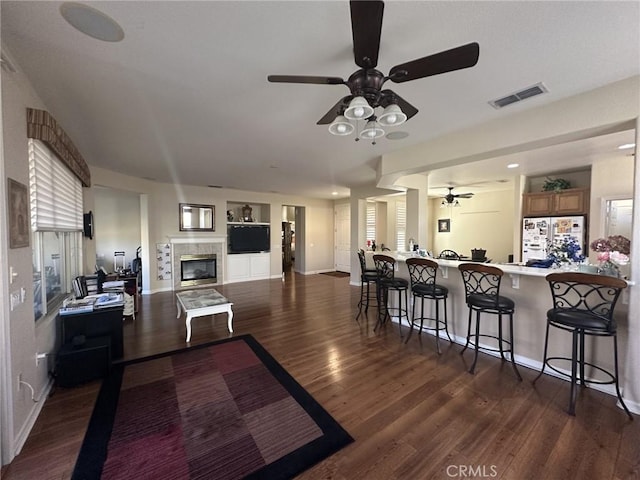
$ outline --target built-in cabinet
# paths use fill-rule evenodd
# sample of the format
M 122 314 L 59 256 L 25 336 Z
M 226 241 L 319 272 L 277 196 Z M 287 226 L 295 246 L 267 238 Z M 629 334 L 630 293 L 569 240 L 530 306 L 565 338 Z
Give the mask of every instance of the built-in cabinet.
M 266 279 L 270 278 L 270 267 L 271 257 L 270 253 L 254 253 L 250 254 L 233 254 L 227 255 L 227 283 Z
M 589 208 L 589 188 L 575 188 L 565 190 L 523 194 L 523 216 L 528 217 L 560 215 L 584 215 L 588 214 Z
M 227 202 L 227 222 L 243 222 L 270 223 L 270 205 L 268 204 L 241 202 Z M 247 220 L 248 217 L 252 220 Z

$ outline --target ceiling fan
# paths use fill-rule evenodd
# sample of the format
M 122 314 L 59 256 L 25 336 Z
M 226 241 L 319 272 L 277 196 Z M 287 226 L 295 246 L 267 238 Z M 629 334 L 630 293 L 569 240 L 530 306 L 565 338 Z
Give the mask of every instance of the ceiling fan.
M 441 202 L 441 207 L 450 206 L 461 206 L 457 198 L 463 198 L 467 199 L 472 197 L 474 195 L 473 193 L 453 194 L 452 190 L 455 187 L 448 187 L 449 193 L 443 197 L 442 204 Z
M 367 124 L 360 134 L 362 138 L 374 139 L 385 134 L 380 126 L 398 126 L 418 113 L 418 109 L 392 91 L 382 88 L 387 79 L 397 84 L 474 66 L 478 62 L 479 52 L 479 44 L 474 42 L 394 66 L 386 76 L 377 69 L 384 5 L 383 1 L 350 0 L 350 5 L 354 56 L 355 62 L 360 68 L 346 80 L 336 77 L 285 75 L 269 75 L 267 81 L 277 83 L 294 83 L 340 85 L 345 85 L 350 89 L 350 94 L 340 99 L 316 124 L 330 124 L 329 131 L 336 135 L 347 135 L 353 132 L 355 126 L 349 121 L 367 120 Z M 374 109 L 380 107 L 385 110 L 377 118 Z

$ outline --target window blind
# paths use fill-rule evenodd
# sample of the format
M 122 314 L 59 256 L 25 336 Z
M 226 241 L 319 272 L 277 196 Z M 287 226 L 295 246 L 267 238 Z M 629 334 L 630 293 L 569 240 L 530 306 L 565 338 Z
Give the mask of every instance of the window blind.
M 31 223 L 33 231 L 81 231 L 83 227 L 83 212 L 82 185 L 80 181 L 48 148 L 43 142 L 33 139 L 29 139 L 28 151 L 29 159 Z
M 368 202 L 366 205 L 366 240 L 371 241 L 375 240 L 376 236 L 376 204 L 372 202 Z
M 406 203 L 402 202 L 396 202 L 396 249 L 399 251 L 406 251 Z

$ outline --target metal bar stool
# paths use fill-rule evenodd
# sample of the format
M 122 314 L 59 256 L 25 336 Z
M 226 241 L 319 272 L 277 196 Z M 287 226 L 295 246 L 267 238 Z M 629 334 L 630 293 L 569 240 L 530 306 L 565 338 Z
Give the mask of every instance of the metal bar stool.
M 513 300 L 500 295 L 500 287 L 503 271 L 496 267 L 475 263 L 464 263 L 457 266 L 461 273 L 464 285 L 466 301 L 469 311 L 467 341 L 460 354 L 463 354 L 470 344 L 474 347 L 475 353 L 474 360 L 469 372 L 474 373 L 479 350 L 499 352 L 502 359 L 506 361 L 505 353 L 509 353 L 512 366 L 518 380 L 523 381 L 514 361 L 513 344 L 513 315 L 515 308 Z M 498 315 L 498 335 L 480 334 L 480 321 L 481 313 Z M 480 337 L 498 340 L 498 348 L 480 347 L 479 343 Z M 507 315 L 509 319 L 509 340 L 504 340 L 502 320 L 503 315 Z M 474 311 L 476 315 L 475 326 L 475 333 L 472 338 L 471 331 L 472 318 Z
M 614 309 L 620 294 L 627 285 L 622 279 L 607 276 L 573 272 L 548 274 L 546 278 L 550 286 L 554 307 L 547 312 L 547 323 L 542 368 L 534 383 L 540 378 L 547 366 L 556 373 L 571 379 L 570 399 L 568 413 L 574 416 L 578 382 L 585 387 L 588 383 L 599 384 L 615 384 L 617 396 L 623 408 L 632 421 L 633 417 L 624 402 L 619 387 L 617 332 L 616 323 L 613 317 Z M 585 336 L 602 337 L 609 337 L 613 338 L 614 354 L 614 373 L 610 372 L 585 360 Z M 572 333 L 572 357 L 548 356 L 549 331 L 551 326 Z M 607 376 L 607 380 L 586 379 L 585 374 L 585 365 Z M 552 360 L 571 361 L 571 375 L 550 364 Z
M 438 265 L 435 261 L 423 258 L 409 258 L 406 261 L 410 276 L 411 290 L 414 298 L 412 315 L 411 320 L 411 328 L 405 343 L 409 341 L 414 328 L 419 320 L 419 327 L 418 334 L 421 335 L 423 329 L 430 330 L 435 330 L 436 344 L 437 354 L 441 353 L 439 343 L 440 331 L 443 327 L 450 342 L 452 341 L 448 331 L 447 312 L 447 307 L 448 289 L 443 286 L 437 285 L 436 280 Z M 435 317 L 425 317 L 424 307 L 425 299 L 434 301 L 435 313 Z M 440 314 L 439 306 L 442 299 L 444 306 L 444 318 L 440 319 Z M 417 299 L 420 299 L 420 317 L 416 319 Z M 424 327 L 424 320 L 434 322 L 434 326 L 430 326 Z
M 395 272 L 396 260 L 392 257 L 386 255 L 378 254 L 373 256 L 377 274 L 377 290 L 378 312 L 378 319 L 374 331 L 380 326 L 385 323 L 387 318 L 391 318 L 392 314 L 397 314 L 399 326 L 400 335 L 402 338 L 402 316 L 406 317 L 409 324 L 410 322 L 408 311 L 408 290 L 409 282 L 405 279 L 395 277 Z M 390 291 L 397 292 L 398 304 L 395 306 L 389 306 L 389 295 Z M 402 299 L 404 295 L 404 307 Z
M 377 281 L 377 271 L 374 269 L 367 269 L 366 264 L 366 259 L 364 250 L 360 249 L 357 253 L 359 258 L 361 273 L 360 282 L 361 280 L 360 298 L 358 305 L 359 312 L 356 318 L 356 322 L 362 313 L 364 305 L 365 316 L 370 305 L 377 306 L 377 301 L 374 305 L 371 301 L 376 299 L 377 293 L 371 290 L 372 284 L 375 288 Z

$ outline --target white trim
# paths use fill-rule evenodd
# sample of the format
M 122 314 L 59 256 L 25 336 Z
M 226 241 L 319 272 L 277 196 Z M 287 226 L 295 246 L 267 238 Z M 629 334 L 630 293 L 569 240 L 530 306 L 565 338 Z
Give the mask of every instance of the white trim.
M 216 236 L 194 236 L 192 233 L 188 236 L 167 236 L 169 243 L 176 244 L 185 244 L 208 243 L 226 243 L 226 235 Z
M 18 456 L 28 438 L 35 423 L 45 404 L 53 385 L 53 379 L 50 379 L 38 398 L 36 403 L 34 403 L 34 408 L 29 413 L 26 420 L 14 440 L 14 446 L 13 457 Z

